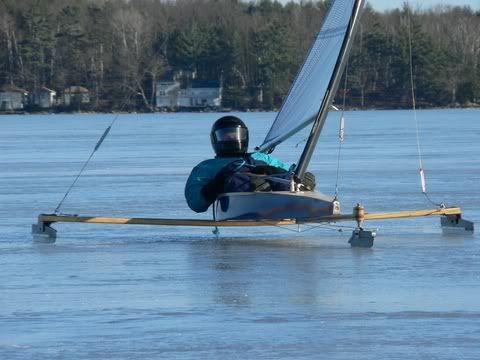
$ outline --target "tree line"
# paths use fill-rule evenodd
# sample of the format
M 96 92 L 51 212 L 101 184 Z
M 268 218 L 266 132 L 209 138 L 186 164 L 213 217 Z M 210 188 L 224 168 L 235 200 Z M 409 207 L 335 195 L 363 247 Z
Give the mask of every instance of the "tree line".
M 90 89 L 93 110 L 153 110 L 155 103 L 155 82 L 170 73 L 184 74 L 185 82 L 192 73 L 198 79 L 221 80 L 223 86 L 223 107 L 235 109 L 260 109 L 271 110 L 279 107 L 328 10 L 330 1 L 315 1 L 291 2 L 284 5 L 270 0 L 247 2 L 236 0 L 182 0 L 170 1 L 148 0 L 0 0 L 0 84 L 12 84 L 30 91 L 44 86 L 59 91 L 73 85 Z M 437 7 L 429 9 L 413 9 L 405 5 L 400 9 L 379 13 L 367 4 L 349 58 L 346 81 L 342 81 L 336 101 L 342 101 L 345 94 L 348 107 L 360 108 L 398 108 L 412 106 L 411 77 L 413 73 L 417 102 L 421 107 L 466 106 L 478 104 L 480 96 L 480 36 L 480 14 L 467 7 Z

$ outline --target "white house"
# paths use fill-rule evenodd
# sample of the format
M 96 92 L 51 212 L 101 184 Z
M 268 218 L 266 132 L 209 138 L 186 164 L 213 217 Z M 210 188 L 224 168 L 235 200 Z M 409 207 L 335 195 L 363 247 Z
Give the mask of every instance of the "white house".
M 178 96 L 180 88 L 180 83 L 175 80 L 161 80 L 156 83 L 156 108 L 165 108 L 172 109 L 177 108 L 178 104 Z
M 73 86 L 66 88 L 63 92 L 62 104 L 66 106 L 87 104 L 90 103 L 90 97 L 89 90 L 81 86 Z
M 218 81 L 194 80 L 188 88 L 180 90 L 178 96 L 178 107 L 183 108 L 217 108 L 221 106 L 222 96 L 222 88 L 220 82 Z
M 53 90 L 44 87 L 41 88 L 33 92 L 33 104 L 41 108 L 45 109 L 53 107 L 56 103 L 56 92 Z
M 14 85 L 3 85 L 0 89 L 0 111 L 11 111 L 20 110 L 24 109 L 25 104 L 27 99 L 28 93 L 26 90 L 19 88 Z

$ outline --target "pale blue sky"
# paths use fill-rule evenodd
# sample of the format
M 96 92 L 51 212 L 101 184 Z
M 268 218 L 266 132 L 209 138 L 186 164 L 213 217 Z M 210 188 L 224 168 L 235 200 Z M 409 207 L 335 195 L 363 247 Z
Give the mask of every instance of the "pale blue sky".
M 473 9 L 480 10 L 480 0 L 409 0 L 410 5 L 415 8 L 419 8 L 424 9 L 440 5 L 462 6 L 469 5 Z M 376 10 L 381 11 L 388 9 L 401 8 L 405 0 L 367 0 Z M 282 3 L 286 3 L 291 0 L 278 0 Z
M 420 7 L 422 9 L 429 8 L 438 5 L 442 5 L 463 6 L 468 5 L 474 9 L 480 9 L 480 0 L 411 0 L 407 2 L 414 8 Z M 377 10 L 381 11 L 387 9 L 397 8 L 401 8 L 405 0 L 366 0 Z

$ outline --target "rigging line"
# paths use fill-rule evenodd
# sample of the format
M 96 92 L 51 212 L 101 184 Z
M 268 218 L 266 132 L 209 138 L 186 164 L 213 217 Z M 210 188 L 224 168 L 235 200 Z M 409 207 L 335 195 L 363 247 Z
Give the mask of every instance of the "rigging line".
M 344 230 L 342 229 L 347 229 L 352 230 L 356 228 L 352 226 L 336 226 L 329 223 L 327 224 L 323 224 L 313 225 L 303 224 L 306 228 L 300 232 L 302 232 L 302 233 L 320 228 L 326 230 L 330 230 L 338 232 L 342 232 Z
M 308 140 L 308 136 L 307 136 L 301 140 L 297 143 L 296 142 L 295 148 L 298 148 L 300 144 L 301 144 L 307 141 Z M 339 111 L 340 109 L 335 106 L 332 104 L 331 103 L 330 108 L 331 108 L 335 111 Z
M 63 204 L 63 203 L 73 188 L 94 155 L 95 153 L 100 147 L 110 131 L 113 125 L 118 118 L 119 114 L 117 114 L 113 120 L 103 133 L 99 140 L 97 142 L 93 150 L 88 158 L 83 165 L 81 169 L 70 186 L 61 200 L 57 206 L 54 211 L 55 214 L 59 213 L 60 209 Z
M 112 127 L 117 120 L 120 114 L 126 105 L 130 100 L 132 95 L 130 94 L 124 101 L 119 111 L 115 116 L 103 133 L 97 142 L 93 150 L 88 158 L 83 165 L 79 172 L 59 203 L 58 204 L 54 211 L 54 214 L 58 214 L 64 202 L 68 196 L 78 180 L 81 176 L 92 158 L 96 152 L 100 147 L 105 139 L 108 135 Z
M 416 137 L 417 154 L 419 165 L 419 171 L 421 186 L 421 191 L 422 193 L 430 203 L 436 206 L 442 206 L 443 204 L 436 203 L 431 200 L 427 193 L 426 186 L 426 181 L 424 169 L 423 164 L 423 159 L 420 140 L 420 131 L 416 108 L 415 82 L 413 64 L 412 39 L 412 35 L 410 7 L 408 7 L 408 29 L 409 57 L 410 79 L 412 102 L 413 113 L 415 125 Z
M 135 93 L 130 92 L 128 96 L 124 100 L 120 107 L 118 112 L 110 124 L 97 142 L 94 149 L 76 177 L 71 185 L 68 189 L 64 196 L 55 209 L 54 212 L 56 214 L 59 212 L 62 205 L 65 200 L 82 174 L 85 169 L 95 153 L 100 147 L 110 131 L 112 127 L 125 107 L 130 101 Z M 158 52 L 155 52 L 148 63 L 147 68 L 150 66 L 157 57 Z
M 303 232 L 298 226 L 297 230 L 292 229 L 288 226 L 290 225 L 274 225 L 276 224 L 272 225 L 272 226 L 286 231 L 298 233 L 302 233 Z M 264 221 L 260 221 L 263 222 L 267 222 L 266 220 Z
M 339 128 L 339 143 L 337 157 L 337 168 L 336 172 L 335 193 L 335 199 L 337 199 L 339 190 L 338 184 L 339 182 L 340 172 L 341 152 L 344 139 L 344 135 L 345 117 L 344 118 L 346 103 L 346 92 L 348 81 L 348 77 L 349 57 L 348 57 L 345 65 L 344 82 L 344 88 L 342 106 Z
M 342 231 L 344 231 L 341 229 L 351 229 L 349 230 L 355 229 L 355 227 L 349 226 L 342 226 L 329 224 L 325 224 L 311 225 L 303 223 L 303 230 L 299 227 L 295 230 L 291 228 L 287 225 L 272 225 L 272 226 L 286 231 L 298 233 L 305 233 L 305 232 L 320 228 L 327 230 Z
M 326 223 L 318 224 L 316 225 L 304 224 L 304 226 L 314 229 L 315 228 L 322 227 L 326 229 L 336 230 L 341 231 L 344 229 L 350 229 L 352 230 L 356 228 L 356 226 L 346 225 L 336 225 L 336 223 L 328 222 Z
M 216 203 L 215 201 L 212 205 L 212 210 L 213 220 L 216 221 L 217 221 L 216 210 Z M 213 234 L 218 238 L 220 234 L 219 228 L 216 226 L 214 226 L 214 229 L 212 231 Z

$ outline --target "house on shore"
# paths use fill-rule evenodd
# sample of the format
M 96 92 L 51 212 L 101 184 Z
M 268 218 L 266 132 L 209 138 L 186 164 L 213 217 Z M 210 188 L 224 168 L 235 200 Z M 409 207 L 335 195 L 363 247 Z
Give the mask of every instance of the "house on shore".
M 0 111 L 5 112 L 9 112 L 14 111 L 23 110 L 27 101 L 28 92 L 27 91 L 16 86 L 12 84 L 7 84 L 9 85 L 4 85 L 0 87 Z
M 85 105 L 90 103 L 90 95 L 89 90 L 84 87 L 80 86 L 71 86 L 63 90 L 63 94 L 61 100 L 62 105 L 67 106 L 78 106 Z
M 156 83 L 156 107 L 162 109 L 167 109 L 172 110 L 178 108 L 178 96 L 180 89 L 180 83 L 175 80 L 161 80 Z
M 222 87 L 220 81 L 214 80 L 193 80 L 190 85 L 185 89 L 180 89 L 178 96 L 178 107 L 182 109 L 195 109 L 218 108 L 221 106 L 222 98 Z
M 43 87 L 32 92 L 32 103 L 33 105 L 43 109 L 48 109 L 54 107 L 56 104 L 56 95 L 57 95 L 56 91 L 49 89 L 45 87 Z

